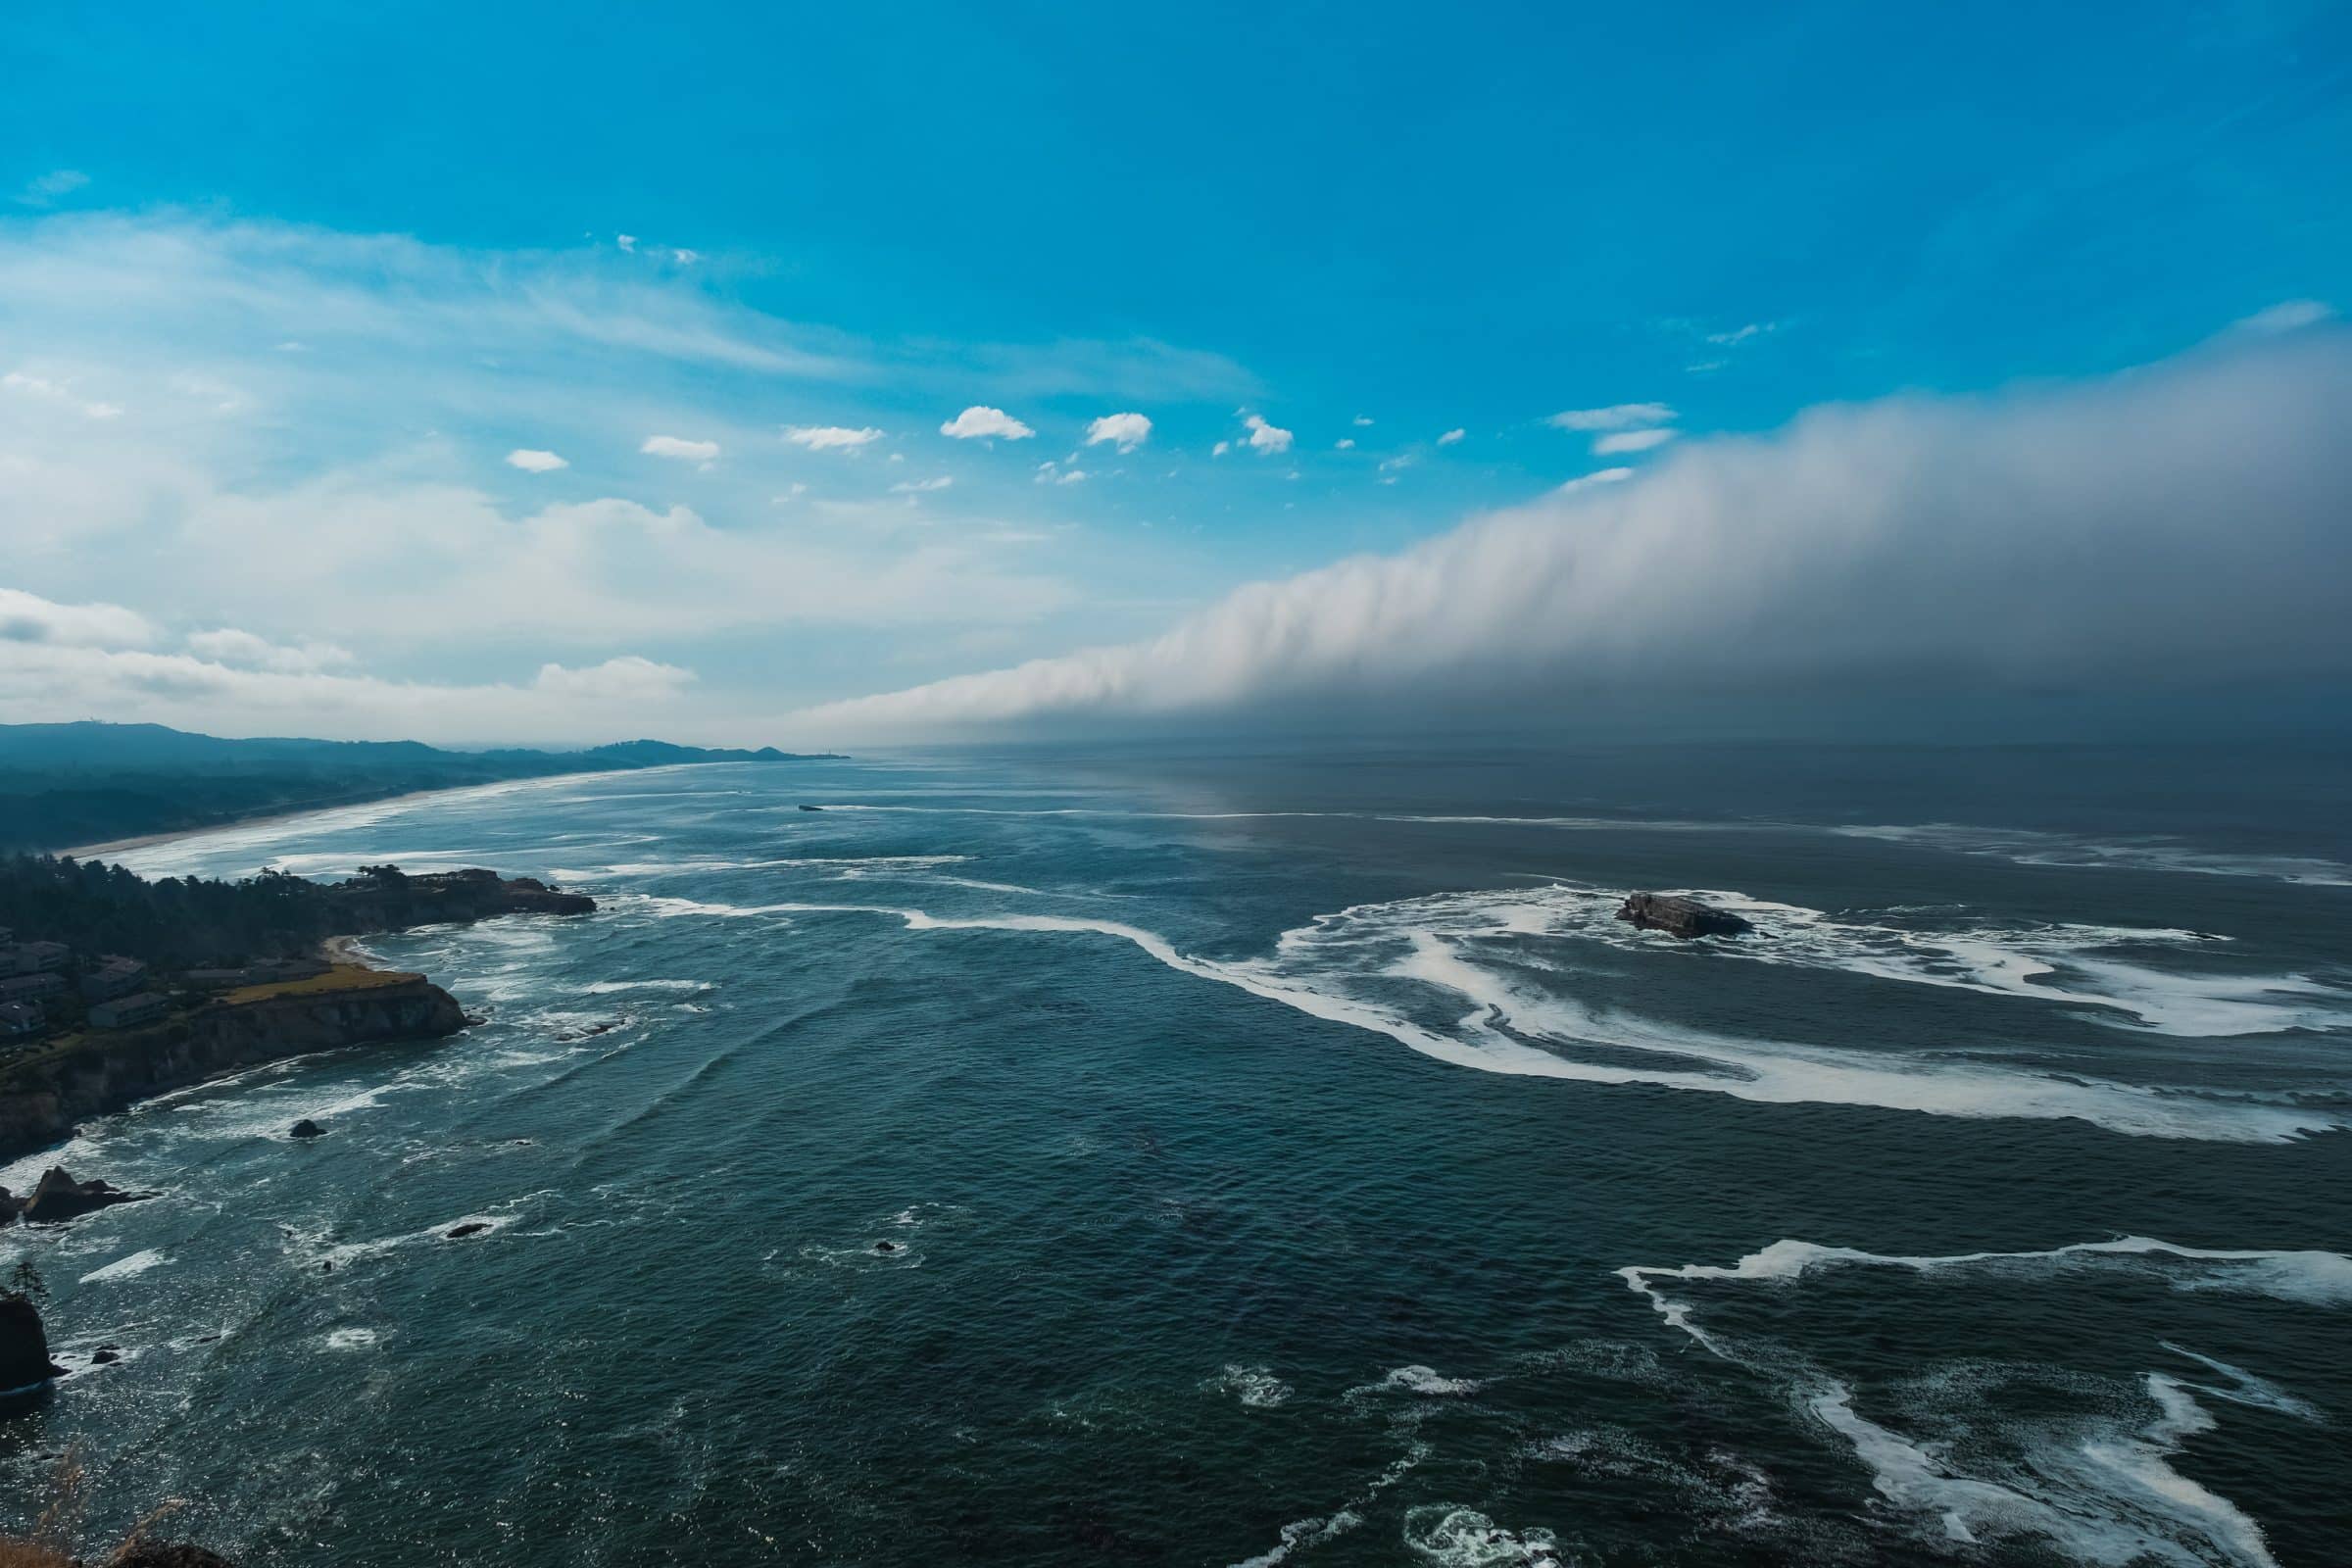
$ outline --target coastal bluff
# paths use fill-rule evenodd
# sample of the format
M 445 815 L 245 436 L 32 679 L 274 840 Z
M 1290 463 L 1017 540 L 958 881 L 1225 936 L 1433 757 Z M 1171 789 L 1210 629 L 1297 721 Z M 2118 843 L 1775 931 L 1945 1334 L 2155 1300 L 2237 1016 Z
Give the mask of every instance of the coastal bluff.
M 0 1077 L 0 1159 L 11 1159 L 62 1141 L 80 1121 L 225 1074 L 296 1055 L 355 1045 L 435 1039 L 454 1034 L 468 1022 L 455 998 L 420 975 L 361 969 L 356 980 L 321 987 L 315 980 L 250 1000 L 225 999 L 148 1027 L 90 1034 L 12 1063 Z M 343 971 L 331 971 L 326 980 L 343 980 Z

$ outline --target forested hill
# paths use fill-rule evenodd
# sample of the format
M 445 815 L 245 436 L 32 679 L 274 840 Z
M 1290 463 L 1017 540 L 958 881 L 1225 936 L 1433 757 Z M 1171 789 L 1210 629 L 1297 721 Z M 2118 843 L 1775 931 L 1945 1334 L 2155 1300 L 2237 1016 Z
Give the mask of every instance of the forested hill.
M 681 763 L 734 761 L 780 762 L 808 760 L 773 749 L 703 749 L 642 739 L 568 753 L 513 749 L 478 752 L 448 751 L 414 742 L 338 742 L 296 738 L 221 739 L 153 724 L 85 723 L 0 725 L 0 848 L 52 850 L 141 835 L 218 825 L 255 816 L 361 803 L 405 793 L 579 771 L 606 771 Z

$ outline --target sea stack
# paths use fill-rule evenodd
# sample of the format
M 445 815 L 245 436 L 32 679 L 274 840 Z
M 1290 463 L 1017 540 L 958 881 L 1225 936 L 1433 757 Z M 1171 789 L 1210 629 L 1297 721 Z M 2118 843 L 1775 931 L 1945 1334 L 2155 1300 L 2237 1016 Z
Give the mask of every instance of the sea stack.
M 62 1223 L 105 1207 L 149 1199 L 154 1194 L 132 1193 L 118 1189 L 101 1178 L 79 1183 L 62 1167 L 49 1167 L 21 1210 L 23 1220 L 34 1223 Z
M 1753 931 L 1750 921 L 1685 897 L 1639 892 L 1630 895 L 1616 912 L 1616 917 L 1644 929 L 1658 930 L 1686 941 L 1707 936 L 1739 936 Z
M 42 1320 L 34 1303 L 23 1295 L 0 1295 L 0 1395 L 27 1392 L 46 1383 L 64 1371 L 51 1362 Z
M 325 1130 L 315 1121 L 305 1117 L 293 1125 L 289 1132 L 289 1137 L 298 1140 L 315 1139 L 323 1136 Z

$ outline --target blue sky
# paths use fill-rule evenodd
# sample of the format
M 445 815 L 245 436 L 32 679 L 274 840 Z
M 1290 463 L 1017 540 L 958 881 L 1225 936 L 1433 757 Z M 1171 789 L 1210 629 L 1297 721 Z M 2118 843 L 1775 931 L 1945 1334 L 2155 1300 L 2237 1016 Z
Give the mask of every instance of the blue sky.
M 0 680 L 0 717 L 79 716 L 78 703 L 220 727 L 592 739 L 648 726 L 772 739 L 808 706 L 1161 633 L 1240 585 L 1413 546 L 1598 471 L 1646 470 L 1728 434 L 1776 431 L 1820 405 L 2083 382 L 2191 352 L 2252 317 L 2308 328 L 2352 295 L 2352 21 L 2340 7 L 1731 7 L 1563 15 L 1560 8 L 796 9 L 677 5 L 625 15 L 518 6 L 55 8 L 14 15 L 0 38 L 0 453 L 22 477 L 0 582 L 50 653 Z M 131 612 L 147 629 L 101 679 L 54 651 L 102 644 L 92 607 Z M 939 428 L 971 406 L 1002 410 L 1034 435 L 958 441 Z M 1094 419 L 1146 416 L 1147 439 L 1086 443 Z M 279 651 L 226 663 L 224 630 Z M 557 453 L 564 468 L 510 466 L 514 451 Z M 790 430 L 882 431 L 830 447 Z M 316 535 L 312 571 L 282 559 Z

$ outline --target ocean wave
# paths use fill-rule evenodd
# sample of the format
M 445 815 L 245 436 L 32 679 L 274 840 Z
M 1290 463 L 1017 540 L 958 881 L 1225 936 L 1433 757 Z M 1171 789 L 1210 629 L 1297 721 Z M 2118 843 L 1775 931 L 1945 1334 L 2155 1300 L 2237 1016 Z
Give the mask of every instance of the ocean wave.
M 1843 836 L 1917 846 L 1958 854 L 2006 859 L 2022 864 L 2086 868 L 2116 868 L 2263 879 L 2318 886 L 2352 886 L 2352 866 L 2320 858 L 2228 853 L 2203 850 L 2166 835 L 2102 840 L 2041 831 L 1993 829 L 1950 822 L 1917 825 L 1842 826 L 1830 830 Z
M 2088 1267 L 2158 1268 L 2180 1290 L 2226 1290 L 2332 1309 L 2352 1303 L 2352 1257 L 2322 1251 L 2197 1249 L 2137 1236 L 2033 1251 L 1987 1251 L 1943 1255 L 1884 1254 L 1786 1239 L 1728 1265 L 1627 1266 L 1616 1271 L 1669 1326 L 1721 1359 L 1784 1380 L 1793 1404 L 1844 1441 L 1871 1474 L 1874 1490 L 1898 1511 L 1927 1520 L 1944 1541 L 1968 1546 L 2018 1539 L 2047 1542 L 2075 1560 L 2118 1568 L 2144 1563 L 2278 1568 L 2260 1525 L 2234 1503 L 2173 1467 L 2187 1439 L 2213 1430 L 2217 1421 L 2198 1396 L 2314 1422 L 2322 1418 L 2308 1403 L 2247 1371 L 2168 1343 L 2162 1347 L 2219 1376 L 2219 1385 L 2164 1369 L 2143 1372 L 2137 1388 L 2148 1416 L 2115 1414 L 2098 1398 L 2086 1414 L 2010 1419 L 1994 1397 L 1964 1400 L 1967 1424 L 2000 1432 L 2004 1452 L 1910 1435 L 1859 1411 L 1857 1389 L 1778 1346 L 1724 1336 L 1705 1327 L 1690 1292 L 1672 1293 L 1675 1284 L 1766 1285 L 1784 1290 L 1823 1271 L 1887 1267 L 1922 1274 L 2057 1275 Z
M 1715 1093 L 1762 1103 L 1838 1103 L 1952 1116 L 2080 1120 L 2132 1136 L 2275 1143 L 2347 1125 L 2342 1113 L 2212 1090 L 2160 1088 L 1982 1061 L 1933 1060 L 1723 1035 L 1593 1007 L 1473 956 L 1465 936 L 1534 936 L 1547 931 L 1557 907 L 1589 907 L 1593 892 L 1553 885 L 1543 889 L 1449 895 L 1350 908 L 1282 933 L 1268 958 L 1221 960 L 1186 955 L 1155 931 L 1120 922 L 1044 913 L 951 917 L 897 906 L 782 904 L 724 913 L 860 913 L 895 918 L 919 931 L 998 931 L 1102 935 L 1127 942 L 1174 970 L 1240 989 L 1315 1017 L 1382 1034 L 1437 1060 L 1505 1074 Z
M 1485 1514 L 1467 1507 L 1442 1503 L 1414 1507 L 1405 1514 L 1404 1543 L 1416 1555 L 1443 1568 L 1566 1568 L 1555 1534 L 1544 1528 L 1506 1529 Z
M 85 1285 L 112 1280 L 134 1277 L 168 1261 L 166 1254 L 158 1250 L 151 1249 L 134 1252 L 80 1276 L 77 1283 Z
M 1228 1363 L 1215 1377 L 1204 1382 L 1203 1388 L 1216 1393 L 1229 1394 L 1244 1405 L 1255 1408 L 1279 1407 L 1292 1397 L 1294 1390 L 1265 1367 Z

